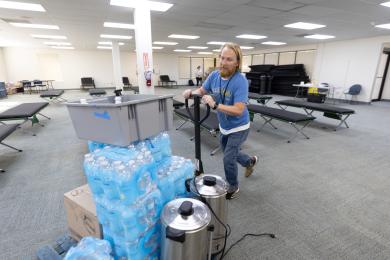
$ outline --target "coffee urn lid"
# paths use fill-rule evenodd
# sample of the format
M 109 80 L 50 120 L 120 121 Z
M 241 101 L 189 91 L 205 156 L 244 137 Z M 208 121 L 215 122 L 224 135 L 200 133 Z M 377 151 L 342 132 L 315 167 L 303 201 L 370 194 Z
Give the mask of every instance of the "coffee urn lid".
M 205 174 L 204 175 L 198 176 L 195 181 L 197 190 L 198 193 L 203 196 L 217 197 L 221 196 L 225 196 L 227 192 L 227 184 L 225 180 L 221 177 L 217 175 Z M 192 192 L 196 192 L 192 183 Z
M 211 213 L 207 206 L 202 202 L 198 200 L 189 198 L 182 198 L 173 200 L 166 204 L 161 214 L 161 218 L 162 224 L 168 226 L 177 230 L 188 231 L 194 231 L 202 228 L 206 226 L 210 223 L 211 219 Z

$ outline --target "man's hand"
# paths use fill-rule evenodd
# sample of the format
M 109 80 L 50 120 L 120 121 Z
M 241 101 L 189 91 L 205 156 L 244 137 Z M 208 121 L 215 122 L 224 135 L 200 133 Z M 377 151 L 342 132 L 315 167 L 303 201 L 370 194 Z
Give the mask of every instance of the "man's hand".
M 207 104 L 211 107 L 209 108 L 214 108 L 214 107 L 216 103 L 212 96 L 208 95 L 204 95 L 202 98 L 202 103 Z
M 182 94 L 185 99 L 189 99 L 191 97 L 192 93 L 192 89 L 189 89 L 185 90 Z

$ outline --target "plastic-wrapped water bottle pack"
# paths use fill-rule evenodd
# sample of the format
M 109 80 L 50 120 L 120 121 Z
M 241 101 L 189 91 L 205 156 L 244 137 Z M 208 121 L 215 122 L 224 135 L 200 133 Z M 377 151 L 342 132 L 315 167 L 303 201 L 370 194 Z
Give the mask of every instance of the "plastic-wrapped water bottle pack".
M 160 239 L 159 219 L 161 210 L 166 203 L 175 198 L 188 196 L 185 187 L 185 179 L 192 177 L 194 170 L 194 166 L 190 160 L 177 156 L 172 156 L 170 139 L 168 134 L 164 132 L 152 138 L 130 144 L 128 147 L 120 147 L 93 142 L 89 142 L 90 153 L 85 155 L 84 170 L 95 201 L 98 219 L 103 228 L 104 239 L 110 242 L 116 259 L 158 259 Z
M 93 237 L 85 237 L 78 243 L 79 244 L 75 247 L 70 248 L 65 257 L 64 260 L 78 260 L 82 259 L 95 260 L 113 260 L 113 257 L 110 255 L 112 250 L 110 245 L 107 241 L 98 239 Z

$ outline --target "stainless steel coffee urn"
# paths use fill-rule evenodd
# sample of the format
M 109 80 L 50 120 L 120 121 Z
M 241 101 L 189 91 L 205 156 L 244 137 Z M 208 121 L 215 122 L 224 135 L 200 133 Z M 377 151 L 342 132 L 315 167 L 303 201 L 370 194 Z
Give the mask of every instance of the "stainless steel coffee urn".
M 181 198 L 169 202 L 165 206 L 161 214 L 161 260 L 206 260 L 210 250 L 210 235 L 213 234 L 207 230 L 211 221 L 211 213 L 207 206 L 202 202 L 198 200 L 189 198 Z
M 199 176 L 195 178 L 196 190 L 192 181 L 191 185 L 190 185 L 192 193 L 203 198 L 212 209 L 221 222 L 223 222 L 226 226 L 227 220 L 228 209 L 226 197 L 227 189 L 227 184 L 224 179 L 217 175 L 204 174 Z M 212 244 L 212 253 L 213 255 L 217 254 L 221 252 L 223 248 L 225 240 L 225 229 L 223 225 L 217 220 L 213 214 L 212 215 L 211 225 L 214 225 L 213 239 Z

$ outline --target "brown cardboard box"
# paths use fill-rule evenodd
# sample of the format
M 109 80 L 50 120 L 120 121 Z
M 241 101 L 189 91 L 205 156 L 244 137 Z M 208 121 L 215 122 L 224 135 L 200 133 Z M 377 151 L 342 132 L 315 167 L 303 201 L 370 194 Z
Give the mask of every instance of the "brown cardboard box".
M 92 194 L 88 185 L 88 184 L 77 188 L 64 194 L 64 203 L 67 215 L 67 220 L 69 229 L 72 237 L 79 241 L 83 237 L 87 236 L 91 236 L 99 238 L 102 238 L 103 233 L 100 225 L 97 218 L 95 204 L 92 197 Z

